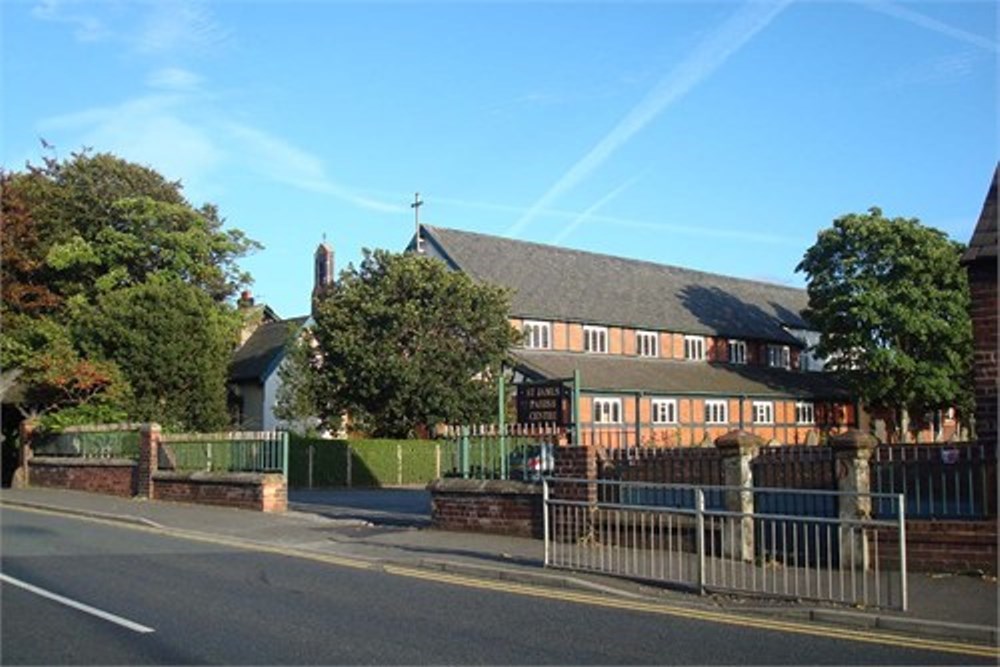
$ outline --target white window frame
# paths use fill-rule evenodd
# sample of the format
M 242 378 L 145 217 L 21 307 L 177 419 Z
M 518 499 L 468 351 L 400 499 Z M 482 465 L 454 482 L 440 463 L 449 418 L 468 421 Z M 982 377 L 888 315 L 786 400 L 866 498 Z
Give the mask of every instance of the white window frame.
M 608 327 L 599 326 L 586 325 L 583 327 L 584 347 L 584 351 L 589 353 L 606 354 L 608 350 Z
M 595 397 L 592 401 L 592 421 L 596 424 L 621 424 L 623 415 L 622 410 L 622 402 L 621 398 L 606 397 Z
M 728 400 L 714 400 L 710 399 L 705 401 L 705 423 L 711 425 L 723 425 L 729 423 L 728 410 Z
M 684 335 L 684 356 L 685 360 L 694 361 L 703 361 L 705 358 L 706 341 L 704 336 Z
M 744 340 L 730 339 L 728 342 L 728 355 L 729 363 L 742 365 L 747 363 L 747 346 Z
M 774 424 L 774 403 L 771 401 L 752 401 L 752 420 L 754 424 Z
M 552 331 L 551 322 L 532 320 L 525 320 L 522 324 L 523 346 L 528 349 L 552 349 Z
M 653 424 L 678 424 L 678 408 L 676 399 L 652 399 L 651 406 L 651 415 Z
M 640 330 L 636 332 L 636 351 L 639 357 L 659 357 L 659 334 L 656 332 Z
M 802 425 L 809 424 L 815 424 L 815 408 L 814 403 L 805 401 L 798 401 L 795 405 L 796 424 Z
M 768 362 L 768 366 L 787 369 L 791 369 L 791 360 L 790 347 L 786 345 L 771 345 L 770 343 L 767 347 Z

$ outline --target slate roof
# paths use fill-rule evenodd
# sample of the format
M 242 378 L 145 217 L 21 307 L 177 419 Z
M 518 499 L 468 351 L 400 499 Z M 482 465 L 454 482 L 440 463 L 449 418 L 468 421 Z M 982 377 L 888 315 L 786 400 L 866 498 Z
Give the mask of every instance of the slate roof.
M 998 217 L 1000 213 L 997 202 L 998 178 L 1000 171 L 1000 164 L 995 169 L 991 185 L 989 189 L 977 224 L 970 240 L 969 245 L 962 258 L 963 263 L 970 263 L 998 256 Z
M 801 314 L 808 300 L 804 290 L 677 267 L 451 229 L 422 225 L 422 235 L 453 267 L 479 280 L 513 288 L 512 314 L 519 318 L 568 321 L 772 341 L 803 346 L 781 327 L 809 329 Z
M 647 393 L 680 396 L 706 394 L 731 396 L 795 398 L 805 400 L 848 400 L 851 394 L 831 374 L 800 372 L 755 365 L 734 365 L 685 361 L 531 350 L 519 350 L 513 353 L 515 366 L 534 379 L 567 379 L 573 377 L 574 370 L 580 370 L 582 389 L 594 392 L 643 391 Z
M 302 327 L 308 319 L 307 316 L 262 323 L 240 348 L 234 354 L 230 364 L 229 379 L 234 382 L 259 381 L 263 382 L 281 360 L 284 350 L 292 331 Z

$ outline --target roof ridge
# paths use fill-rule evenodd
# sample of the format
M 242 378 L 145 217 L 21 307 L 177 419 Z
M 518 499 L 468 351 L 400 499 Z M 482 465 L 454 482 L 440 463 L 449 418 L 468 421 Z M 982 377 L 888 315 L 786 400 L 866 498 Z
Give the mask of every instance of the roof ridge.
M 764 280 L 747 278 L 706 271 L 670 264 L 666 264 L 650 260 L 625 257 L 588 250 L 578 249 L 532 241 L 517 239 L 486 233 L 425 224 L 421 222 L 421 227 L 432 231 L 440 231 L 488 238 L 510 243 L 527 245 L 561 253 L 593 257 L 631 264 L 644 265 L 659 269 L 668 269 L 693 275 L 704 276 L 731 281 L 787 290 L 798 293 L 804 293 L 807 289 Z

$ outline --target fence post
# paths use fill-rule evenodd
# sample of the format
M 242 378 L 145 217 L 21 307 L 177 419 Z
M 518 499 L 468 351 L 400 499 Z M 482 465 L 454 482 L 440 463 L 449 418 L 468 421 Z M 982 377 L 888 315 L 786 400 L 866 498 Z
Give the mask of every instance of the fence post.
M 696 539 L 697 561 L 697 575 L 698 593 L 704 596 L 706 579 L 705 568 L 704 511 L 705 507 L 704 500 L 704 493 L 702 488 L 698 487 L 695 491 L 696 515 Z
M 549 503 L 550 493 L 548 479 L 543 477 L 542 481 L 543 485 L 543 496 L 542 501 L 543 518 L 544 567 L 550 566 L 550 549 L 549 510 L 550 512 Z
M 346 484 L 348 488 L 352 487 L 352 449 L 350 444 L 346 443 L 345 449 L 346 461 Z
M 437 442 L 435 442 L 435 479 L 441 479 L 441 453 L 440 444 Z
M 461 474 L 464 479 L 468 479 L 470 472 L 470 463 L 469 459 L 470 455 L 469 426 L 461 426 L 460 451 L 460 468 Z
M 727 511 L 740 513 L 734 532 L 722 530 L 722 552 L 727 557 L 749 562 L 753 561 L 755 556 L 754 529 L 753 513 L 755 508 L 753 489 L 752 468 L 751 464 L 764 442 L 762 438 L 746 431 L 736 430 L 725 434 L 714 441 L 722 457 L 723 486 L 729 487 L 725 492 L 725 506 Z
M 315 444 L 310 443 L 307 450 L 308 458 L 308 488 L 312 490 L 314 483 L 314 460 Z
M 140 426 L 140 441 L 138 466 L 137 495 L 152 500 L 155 496 L 154 481 L 153 477 L 158 467 L 158 455 L 160 440 L 160 426 L 155 423 L 147 423 Z
M 280 432 L 280 439 L 282 451 L 282 469 L 285 480 L 286 488 L 289 484 L 289 458 L 290 454 L 289 449 L 289 435 L 287 431 Z
M 403 465 L 402 450 L 401 443 L 397 442 L 396 445 L 397 471 L 397 486 L 402 486 L 403 482 Z
M 899 559 L 901 594 L 901 611 L 908 611 L 908 592 L 906 546 L 905 503 L 905 496 L 899 493 L 897 497 L 898 507 L 898 529 L 899 551 Z
M 837 483 L 840 492 L 838 516 L 841 520 L 852 521 L 871 518 L 871 494 L 870 458 L 877 443 L 875 437 L 856 429 L 852 429 L 830 438 L 830 444 L 834 452 Z M 841 563 L 859 564 L 863 571 L 870 569 L 870 562 L 867 532 L 862 529 L 858 540 L 841 540 Z M 848 528 L 853 531 L 857 528 L 852 524 Z

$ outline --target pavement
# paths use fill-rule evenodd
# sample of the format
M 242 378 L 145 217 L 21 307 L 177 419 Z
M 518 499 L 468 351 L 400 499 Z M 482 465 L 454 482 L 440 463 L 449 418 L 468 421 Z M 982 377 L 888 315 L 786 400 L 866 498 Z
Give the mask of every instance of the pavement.
M 912 573 L 909 578 L 910 609 L 906 612 L 861 609 L 808 602 L 767 600 L 729 595 L 705 595 L 624 579 L 544 568 L 542 540 L 472 533 L 443 531 L 430 528 L 430 500 L 423 489 L 339 489 L 291 491 L 288 513 L 271 514 L 235 509 L 125 498 L 56 489 L 30 488 L 0 490 L 0 505 L 26 507 L 138 525 L 176 535 L 207 539 L 335 562 L 366 562 L 372 567 L 400 565 L 548 587 L 575 589 L 698 609 L 778 616 L 823 624 L 883 630 L 907 635 L 950 639 L 994 646 L 998 645 L 998 585 L 995 577 L 966 573 L 935 575 Z

